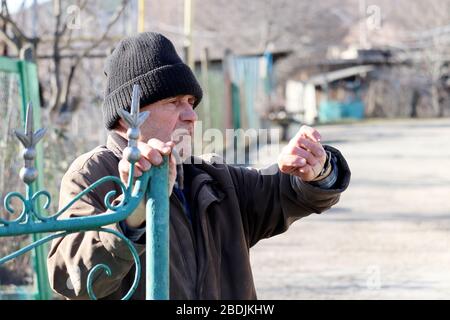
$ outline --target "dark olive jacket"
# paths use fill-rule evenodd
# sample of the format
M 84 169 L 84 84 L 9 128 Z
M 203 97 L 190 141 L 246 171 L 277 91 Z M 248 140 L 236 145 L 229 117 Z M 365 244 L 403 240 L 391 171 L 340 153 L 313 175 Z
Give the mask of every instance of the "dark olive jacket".
M 296 177 L 281 173 L 275 165 L 263 170 L 258 170 L 224 164 L 220 161 L 197 159 L 198 164 L 183 165 L 190 192 L 187 200 L 193 217 L 191 224 L 182 204 L 173 192 L 170 199 L 170 299 L 257 299 L 249 258 L 249 249 L 262 239 L 271 237 L 287 230 L 291 223 L 313 213 L 321 213 L 338 202 L 340 195 L 348 186 L 350 179 L 350 172 L 346 162 L 338 150 L 325 146 L 337 158 L 338 180 L 332 189 L 322 189 L 302 181 Z M 93 289 L 98 298 L 119 299 L 130 289 L 134 274 L 134 264 L 130 251 L 120 239 L 109 233 L 93 231 L 68 235 L 53 241 L 48 258 L 49 279 L 53 289 L 68 299 L 88 299 L 86 287 L 88 272 L 98 264 L 107 264 L 111 270 L 111 277 L 100 271 L 95 275 Z M 119 176 L 118 167 L 126 141 L 116 134 L 110 134 L 106 146 L 101 146 L 75 160 L 62 180 L 59 206 L 63 206 L 84 189 L 102 177 L 110 175 Z M 121 191 L 111 182 L 100 186 L 77 202 L 61 218 L 105 213 L 104 197 L 111 190 Z M 141 240 L 134 244 L 140 255 L 143 271 L 138 288 L 132 299 L 145 299 L 145 244 Z M 107 226 L 122 233 L 119 224 Z

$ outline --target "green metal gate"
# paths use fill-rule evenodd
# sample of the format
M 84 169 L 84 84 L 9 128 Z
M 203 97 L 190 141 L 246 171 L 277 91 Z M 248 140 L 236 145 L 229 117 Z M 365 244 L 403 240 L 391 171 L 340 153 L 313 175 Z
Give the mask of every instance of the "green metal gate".
M 20 178 L 25 184 L 25 191 L 9 191 L 4 197 L 3 203 L 7 213 L 0 215 L 0 238 L 8 238 L 32 234 L 34 238 L 32 243 L 18 246 L 5 256 L 0 252 L 0 268 L 9 262 L 15 262 L 26 253 L 42 246 L 50 241 L 74 233 L 92 230 L 113 234 L 124 242 L 132 254 L 136 269 L 133 283 L 127 294 L 122 299 L 129 300 L 136 290 L 141 276 L 141 265 L 138 253 L 132 242 L 121 233 L 105 226 L 124 220 L 133 213 L 142 201 L 146 201 L 146 300 L 158 299 L 165 300 L 169 298 L 169 202 L 168 157 L 164 156 L 164 163 L 144 173 L 139 178 L 134 179 L 135 164 L 142 157 L 137 145 L 140 134 L 140 127 L 149 116 L 149 111 L 139 112 L 140 85 L 133 85 L 131 112 L 120 110 L 121 116 L 129 127 L 127 132 L 128 146 L 124 150 L 124 156 L 130 163 L 130 173 L 126 185 L 119 177 L 113 176 L 103 177 L 82 191 L 65 206 L 53 214 L 40 212 L 48 209 L 51 201 L 50 192 L 40 188 L 42 176 L 38 174 L 42 169 L 42 160 L 39 171 L 36 166 L 36 160 L 42 159 L 42 150 L 37 150 L 39 141 L 44 137 L 46 130 L 42 128 L 34 131 L 35 120 L 32 103 L 28 104 L 26 109 L 24 130 L 14 130 L 14 134 L 24 147 L 22 154 L 23 166 L 20 170 Z M 112 197 L 117 196 L 115 189 L 106 194 L 104 201 L 107 211 L 102 214 L 59 219 L 65 211 L 84 196 L 102 184 L 112 181 L 119 186 L 124 197 L 118 204 L 113 204 Z M 107 276 L 111 276 L 111 269 L 107 265 L 100 263 L 93 267 L 87 275 L 86 290 L 91 299 L 97 299 L 93 288 L 96 272 L 104 272 Z M 18 70 L 21 79 L 29 79 L 32 75 L 36 76 L 36 69 L 34 65 L 17 61 L 17 70 L 12 65 L 6 64 L 10 73 Z M 46 299 L 50 297 L 45 269 L 38 269 L 38 299 Z M 45 267 L 45 254 L 41 251 L 36 251 L 36 267 Z M 21 92 L 25 93 L 32 88 L 30 80 L 20 84 Z M 36 235 L 40 233 L 52 233 L 41 237 Z M 15 206 L 13 201 L 18 202 L 20 210 Z M 38 92 L 36 83 L 34 93 Z M 33 101 L 32 94 L 28 97 Z M 35 94 L 35 99 L 39 96 Z
M 25 122 L 25 111 L 27 103 L 31 102 L 34 106 L 34 121 L 35 127 L 39 127 L 40 121 L 40 103 L 39 86 L 37 72 L 37 66 L 31 62 L 3 57 L 0 57 L 0 113 L 1 117 L 0 152 L 0 199 L 1 204 L 8 191 L 19 191 L 23 186 L 17 178 L 22 163 L 18 157 L 21 151 L 19 145 L 10 141 L 14 139 L 13 129 L 23 127 Z M 28 299 L 50 299 L 52 295 L 48 282 L 46 263 L 46 246 L 39 246 L 34 251 L 31 266 L 33 282 L 33 290 L 19 288 L 11 293 L 2 292 L 2 283 L 0 283 L 0 299 L 10 298 L 19 299 L 23 298 Z M 42 146 L 37 147 L 36 167 L 39 173 L 38 180 L 32 184 L 33 190 L 40 190 L 43 186 L 43 159 Z M 15 240 L 18 246 L 29 240 L 30 236 L 18 236 L 12 239 L 0 238 L 0 247 L 5 247 L 2 243 L 7 241 L 11 247 Z M 14 267 L 25 267 L 26 257 L 21 257 L 22 265 L 19 261 Z M 34 234 L 31 236 L 33 243 L 41 238 L 41 234 Z M 19 111 L 17 106 L 21 106 Z M 6 272 L 7 268 L 2 270 Z

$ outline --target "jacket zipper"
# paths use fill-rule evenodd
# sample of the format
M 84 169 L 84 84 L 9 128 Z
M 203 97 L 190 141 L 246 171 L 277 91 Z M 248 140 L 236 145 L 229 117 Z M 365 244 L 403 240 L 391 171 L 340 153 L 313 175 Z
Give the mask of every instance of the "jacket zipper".
M 183 205 L 176 195 L 175 196 L 178 207 L 182 210 L 183 218 L 188 226 L 190 234 L 192 238 L 194 246 L 194 250 L 197 251 L 197 246 L 194 232 L 193 231 L 191 223 L 187 217 L 187 214 Z M 188 264 L 187 259 L 184 252 L 183 251 L 182 256 L 183 262 L 185 266 L 186 270 L 188 268 Z M 194 281 L 194 278 L 193 280 L 191 276 L 191 281 Z M 180 241 L 178 237 L 178 242 Z
M 199 213 L 197 211 L 196 213 L 197 207 L 197 202 L 199 194 L 201 190 L 204 186 L 205 185 L 211 181 L 207 180 L 202 182 L 197 190 L 193 199 L 193 209 L 194 214 L 198 214 L 198 219 L 200 219 L 200 224 L 205 251 L 206 253 L 206 259 L 204 267 L 202 269 L 198 279 L 197 294 L 197 299 L 201 299 L 201 295 L 203 292 L 203 283 L 206 276 L 207 266 L 208 268 L 207 250 L 208 252 L 206 237 L 206 228 L 204 224 L 204 219 L 200 217 Z M 197 245 L 197 253 L 198 251 L 198 243 Z

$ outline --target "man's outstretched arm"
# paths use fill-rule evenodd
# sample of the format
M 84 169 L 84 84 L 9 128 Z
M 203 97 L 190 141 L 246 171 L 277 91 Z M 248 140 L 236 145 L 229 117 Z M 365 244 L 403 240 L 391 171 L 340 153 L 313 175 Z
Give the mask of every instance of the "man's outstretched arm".
M 350 179 L 350 170 L 344 158 L 336 148 L 320 145 L 320 136 L 317 131 L 309 127 L 303 127 L 282 151 L 277 164 L 261 170 L 239 167 L 229 167 L 239 201 L 244 229 L 246 233 L 248 245 L 252 246 L 262 239 L 276 235 L 286 231 L 290 224 L 299 219 L 314 213 L 320 213 L 330 208 L 338 202 L 341 194 L 348 186 Z

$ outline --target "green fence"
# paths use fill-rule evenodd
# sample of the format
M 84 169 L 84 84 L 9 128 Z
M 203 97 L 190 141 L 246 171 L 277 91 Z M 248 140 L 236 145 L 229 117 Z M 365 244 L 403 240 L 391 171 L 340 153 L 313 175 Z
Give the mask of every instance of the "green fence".
M 39 127 L 40 119 L 40 105 L 37 69 L 35 64 L 27 61 L 17 60 L 4 57 L 0 57 L 0 113 L 1 117 L 0 138 L 0 203 L 3 203 L 3 199 L 9 191 L 24 191 L 24 185 L 17 179 L 22 163 L 20 156 L 21 149 L 14 136 L 13 129 L 22 128 L 25 121 L 25 107 L 29 100 L 35 106 L 34 119 L 35 127 Z M 48 282 L 46 263 L 46 246 L 36 248 L 31 260 L 29 255 L 20 257 L 10 264 L 0 267 L 0 299 L 50 299 L 52 295 Z M 12 238 L 0 238 L 0 256 L 7 254 L 7 250 L 15 250 L 30 242 L 39 240 L 42 235 L 34 234 L 30 236 L 19 236 Z M 39 173 L 38 180 L 32 185 L 33 189 L 38 190 L 42 189 L 43 167 L 43 158 L 42 147 L 38 146 L 36 166 Z
M 139 108 L 140 85 L 134 85 L 131 104 L 131 112 L 120 110 L 121 116 L 129 128 L 127 132 L 128 145 L 123 152 L 124 156 L 130 163 L 130 173 L 126 185 L 118 176 L 108 176 L 100 178 L 73 198 L 69 203 L 55 213 L 45 214 L 41 211 L 47 210 L 51 201 L 51 194 L 44 189 L 40 188 L 36 163 L 38 152 L 42 160 L 42 151 L 35 152 L 39 142 L 44 136 L 47 129 L 41 128 L 34 132 L 35 121 L 32 102 L 26 107 L 24 129 L 13 130 L 15 135 L 24 147 L 22 154 L 23 164 L 19 175 L 25 186 L 25 192 L 14 190 L 7 193 L 4 197 L 4 205 L 7 213 L 0 215 L 0 238 L 10 241 L 11 237 L 32 234 L 34 238 L 31 244 L 16 243 L 18 247 L 0 258 L 0 267 L 16 262 L 27 253 L 46 244 L 55 239 L 79 232 L 94 231 L 112 234 L 122 240 L 132 254 L 135 265 L 134 281 L 122 300 L 130 299 L 136 290 L 141 278 L 141 266 L 139 254 L 131 241 L 118 231 L 105 227 L 122 221 L 131 215 L 142 201 L 146 200 L 146 298 L 151 300 L 156 299 L 169 299 L 169 202 L 168 160 L 166 156 L 163 164 L 143 173 L 139 178 L 134 179 L 135 164 L 141 157 L 137 144 L 140 134 L 140 127 L 149 115 L 148 111 L 140 113 Z M 105 195 L 104 202 L 107 210 L 103 214 L 64 218 L 60 219 L 71 206 L 100 185 L 113 182 L 118 185 L 124 197 L 118 204 L 113 204 L 113 197 L 119 196 L 113 189 Z M 45 254 L 41 251 L 35 251 L 38 292 L 36 298 L 47 299 L 51 296 L 47 287 L 48 283 L 45 273 Z M 113 273 L 108 265 L 101 263 L 94 266 L 87 274 L 86 289 L 90 299 L 97 300 L 93 287 L 95 282 L 99 281 L 98 272 L 102 272 L 108 277 Z M 21 84 L 22 92 L 26 92 L 27 84 Z M 39 238 L 38 233 L 52 233 Z M 13 200 L 18 201 L 18 208 L 14 205 Z M 18 270 L 13 270 L 12 275 L 16 275 Z M 175 150 L 172 153 L 179 159 Z M 44 198 L 45 202 L 39 200 Z
M 273 64 L 271 54 L 267 53 L 260 56 L 240 56 L 232 55 L 225 57 L 223 62 L 211 64 L 208 68 L 208 72 L 206 78 L 202 75 L 201 70 L 197 68 L 196 73 L 197 77 L 201 80 L 205 95 L 209 95 L 209 115 L 210 119 L 206 119 L 205 108 L 205 98 L 201 103 L 200 107 L 195 110 L 199 116 L 199 120 L 209 123 L 211 128 L 216 128 L 223 131 L 227 128 L 241 128 L 245 129 L 252 128 L 256 129 L 264 127 L 261 120 L 269 110 L 270 95 L 273 89 Z M 225 73 L 229 74 L 229 81 L 225 80 Z M 232 103 L 226 104 L 227 94 L 229 95 L 228 100 Z M 231 114 L 231 119 L 227 119 L 227 114 Z M 226 109 L 231 107 L 231 111 Z M 205 79 L 208 83 L 204 83 Z

